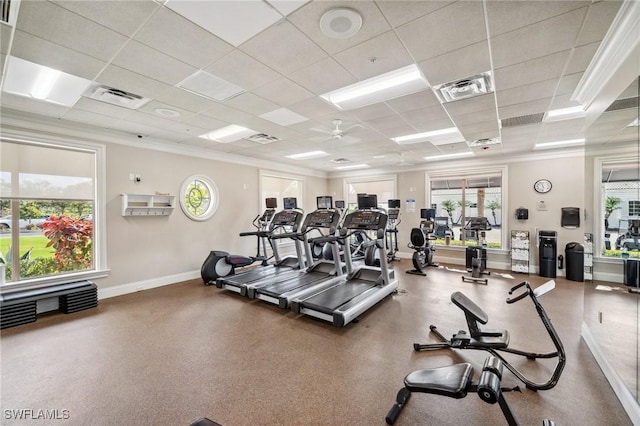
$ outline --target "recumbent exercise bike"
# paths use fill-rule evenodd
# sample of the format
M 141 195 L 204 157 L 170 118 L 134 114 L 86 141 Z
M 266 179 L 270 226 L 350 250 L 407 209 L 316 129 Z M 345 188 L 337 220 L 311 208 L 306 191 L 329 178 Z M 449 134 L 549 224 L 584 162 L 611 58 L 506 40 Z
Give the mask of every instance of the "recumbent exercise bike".
M 416 228 L 412 228 L 410 235 L 410 242 L 407 246 L 414 250 L 412 258 L 412 262 L 414 269 L 405 272 L 414 275 L 426 276 L 426 273 L 422 270 L 426 267 L 438 267 L 439 265 L 433 262 L 433 258 L 436 248 L 431 242 L 437 238 L 434 234 L 435 209 L 421 209 L 421 219 L 420 226 Z

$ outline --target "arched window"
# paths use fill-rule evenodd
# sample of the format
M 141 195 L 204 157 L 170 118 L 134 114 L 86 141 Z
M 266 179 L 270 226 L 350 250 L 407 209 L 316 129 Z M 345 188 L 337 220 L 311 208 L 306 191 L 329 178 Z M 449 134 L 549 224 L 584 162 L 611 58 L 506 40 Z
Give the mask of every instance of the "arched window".
M 217 188 L 212 180 L 206 176 L 202 175 L 194 175 L 189 177 L 183 182 L 180 192 L 180 204 L 183 211 L 191 220 L 202 221 L 209 219 L 214 214 L 217 209 L 219 201 L 219 197 Z

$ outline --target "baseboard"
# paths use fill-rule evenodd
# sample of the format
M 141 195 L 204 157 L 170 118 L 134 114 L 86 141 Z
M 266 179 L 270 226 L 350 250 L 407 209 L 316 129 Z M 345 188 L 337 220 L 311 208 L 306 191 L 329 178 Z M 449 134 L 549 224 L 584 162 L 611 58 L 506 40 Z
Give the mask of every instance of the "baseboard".
M 598 343 L 595 339 L 590 329 L 587 324 L 582 322 L 582 336 L 604 374 L 634 425 L 640 425 L 640 405 L 629 390 L 615 370 L 608 361 L 602 352 Z
M 98 299 L 104 299 L 154 288 L 189 280 L 200 278 L 200 271 L 197 270 L 166 276 L 135 282 L 104 288 L 98 290 Z

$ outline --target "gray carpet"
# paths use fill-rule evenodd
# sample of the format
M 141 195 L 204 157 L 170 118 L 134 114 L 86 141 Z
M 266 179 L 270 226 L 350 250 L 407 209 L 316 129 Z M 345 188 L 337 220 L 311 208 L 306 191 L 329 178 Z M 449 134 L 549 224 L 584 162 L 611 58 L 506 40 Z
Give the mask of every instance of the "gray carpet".
M 248 300 L 236 294 L 191 281 L 101 301 L 99 308 L 70 315 L 52 314 L 41 316 L 36 323 L 1 331 L 1 424 L 110 425 L 188 425 L 203 415 L 223 425 L 382 425 L 405 375 L 413 370 L 467 361 L 480 371 L 486 352 L 445 350 L 415 353 L 411 343 L 432 341 L 427 325 L 434 323 L 446 336 L 466 327 L 462 311 L 450 302 L 450 294 L 459 289 L 489 313 L 489 328 L 508 328 L 512 336 L 511 346 L 540 352 L 554 349 L 528 299 L 506 306 L 507 289 L 525 277 L 537 286 L 546 280 L 537 276 L 516 275 L 514 280 L 492 275 L 487 286 L 461 282 L 460 273 L 430 268 L 427 277 L 406 275 L 410 261 L 393 262 L 400 283 L 400 293 L 387 299 L 360 317 L 358 322 L 339 329 L 317 319 L 297 315 L 264 302 Z M 558 279 L 556 289 L 541 299 L 567 350 L 568 363 L 558 385 L 549 391 L 510 393 L 506 396 L 523 425 L 541 424 L 543 418 L 551 418 L 558 425 L 630 425 L 631 423 L 579 334 L 584 310 L 582 284 Z M 396 425 L 506 425 L 498 406 L 484 403 L 474 393 L 461 400 L 415 393 Z M 7 418 L 7 409 L 57 410 L 69 419 L 20 421 Z M 516 364 L 538 381 L 544 381 L 554 362 L 517 360 Z M 505 372 L 504 385 L 519 384 L 513 375 Z

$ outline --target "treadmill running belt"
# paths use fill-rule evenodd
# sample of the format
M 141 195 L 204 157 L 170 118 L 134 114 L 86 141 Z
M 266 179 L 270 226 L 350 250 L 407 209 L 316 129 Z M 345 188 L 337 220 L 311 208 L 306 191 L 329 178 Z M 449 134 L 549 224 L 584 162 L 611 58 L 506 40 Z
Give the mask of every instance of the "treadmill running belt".
M 340 306 L 348 302 L 355 297 L 376 285 L 373 281 L 352 281 L 335 286 L 304 300 L 302 304 L 304 307 L 330 314 Z
M 315 283 L 320 280 L 326 279 L 330 277 L 328 274 L 320 272 L 316 273 L 312 272 L 308 272 L 303 275 L 283 281 L 261 288 L 257 289 L 257 293 L 277 297 L 285 293 L 310 284 Z
M 286 273 L 291 273 L 294 269 L 287 267 L 281 267 L 269 266 L 267 267 L 257 267 L 255 269 L 236 275 L 232 275 L 223 279 L 224 284 L 236 285 L 240 285 L 249 283 L 269 277 L 274 277 Z

